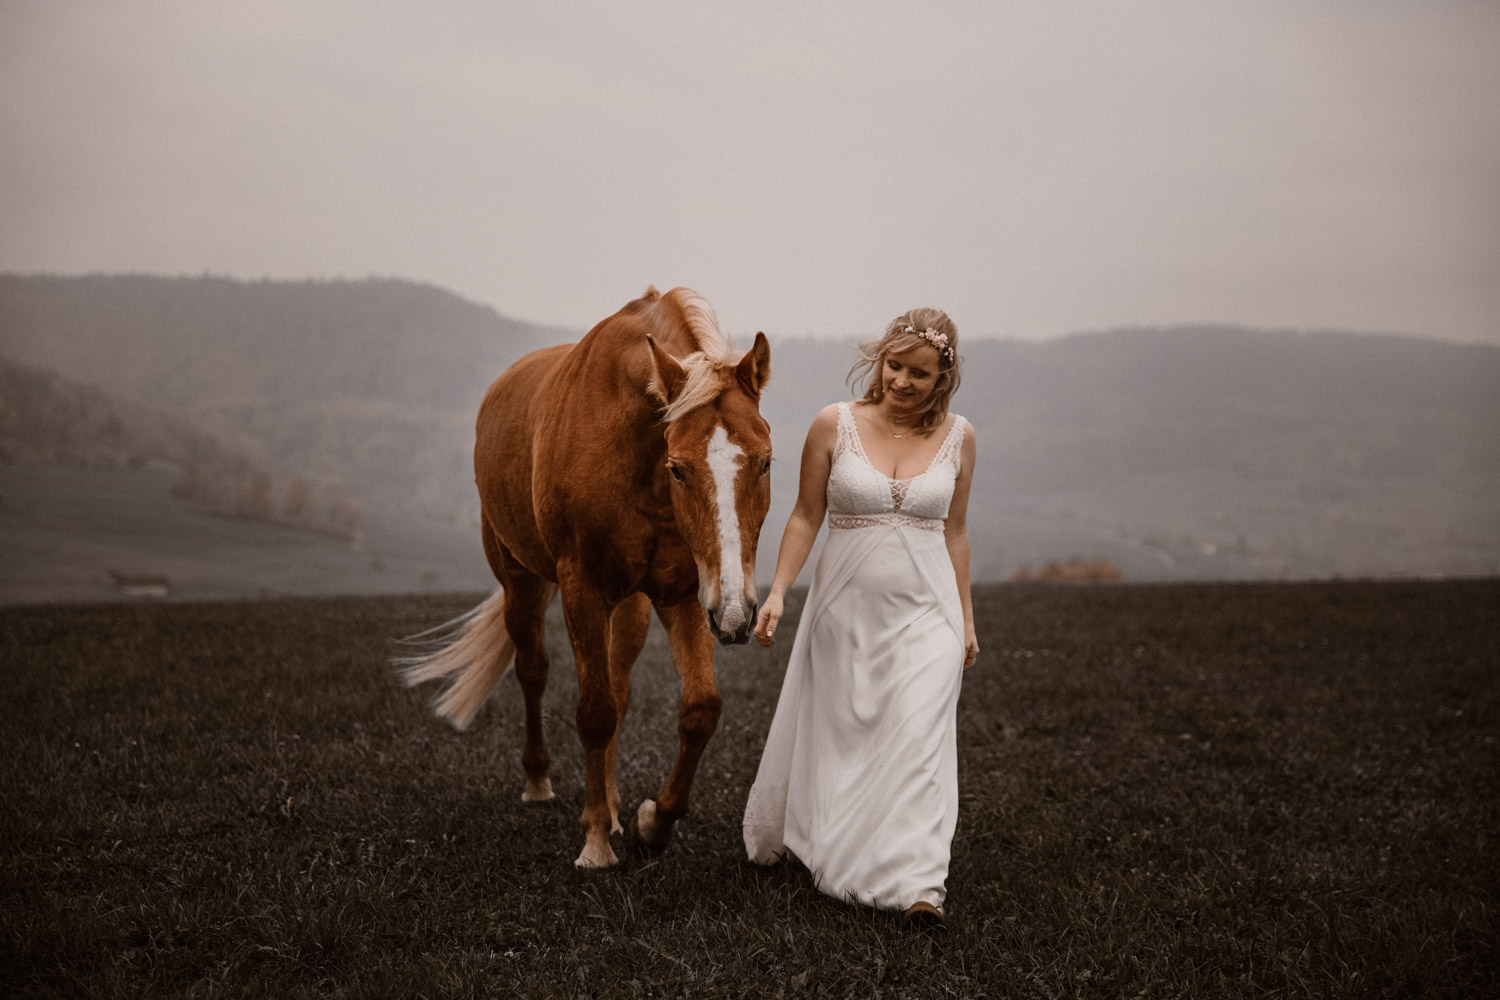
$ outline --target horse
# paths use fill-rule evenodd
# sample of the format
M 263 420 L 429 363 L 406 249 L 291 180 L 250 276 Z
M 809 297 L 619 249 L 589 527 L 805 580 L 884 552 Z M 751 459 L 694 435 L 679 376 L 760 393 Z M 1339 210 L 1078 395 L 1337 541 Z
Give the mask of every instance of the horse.
M 577 731 L 585 752 L 587 791 L 579 867 L 604 868 L 618 863 L 609 835 L 622 833 L 616 773 L 617 735 L 629 702 L 631 668 L 645 642 L 652 608 L 666 631 L 681 686 L 676 764 L 655 797 L 642 800 L 626 838 L 650 852 L 663 850 L 684 814 L 699 760 L 718 723 L 722 704 L 714 673 L 714 642 L 743 645 L 750 637 L 757 611 L 756 544 L 769 505 L 771 440 L 758 403 L 770 376 L 770 349 L 763 331 L 743 356 L 731 351 L 709 302 L 688 288 L 647 292 L 595 326 L 577 343 L 543 348 L 520 359 L 492 383 L 478 412 L 474 457 L 484 551 L 499 586 L 483 603 L 440 630 L 441 649 L 402 661 L 407 685 L 445 679 L 433 709 L 459 729 L 465 729 L 513 661 L 525 704 L 524 802 L 553 800 L 541 706 L 549 666 L 544 643 L 544 611 L 559 592 L 578 676 Z

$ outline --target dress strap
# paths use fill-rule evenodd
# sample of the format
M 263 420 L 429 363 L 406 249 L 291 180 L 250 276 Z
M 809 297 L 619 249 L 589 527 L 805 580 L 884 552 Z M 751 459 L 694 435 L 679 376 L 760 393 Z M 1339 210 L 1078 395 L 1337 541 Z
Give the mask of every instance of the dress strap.
M 850 403 L 846 401 L 837 402 L 838 412 L 836 442 L 834 453 L 835 458 L 844 451 L 853 450 L 859 453 L 859 441 Z
M 945 461 L 952 461 L 957 471 L 961 471 L 961 450 L 964 437 L 964 430 L 967 420 L 961 415 L 955 414 L 953 424 L 949 431 L 932 463 L 935 466 Z

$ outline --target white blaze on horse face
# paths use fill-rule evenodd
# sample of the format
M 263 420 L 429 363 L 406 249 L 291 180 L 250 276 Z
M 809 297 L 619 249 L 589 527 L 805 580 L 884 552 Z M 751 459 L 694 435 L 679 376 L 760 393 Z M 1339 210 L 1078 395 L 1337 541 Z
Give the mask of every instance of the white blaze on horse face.
M 744 598 L 744 572 L 741 554 L 741 535 L 737 512 L 734 482 L 742 450 L 730 441 L 724 426 L 715 426 L 707 448 L 707 462 L 714 483 L 720 548 L 719 571 L 719 604 L 717 616 L 720 628 L 726 632 L 735 632 L 746 623 L 748 616 Z M 712 594 L 703 602 L 706 610 L 711 610 Z

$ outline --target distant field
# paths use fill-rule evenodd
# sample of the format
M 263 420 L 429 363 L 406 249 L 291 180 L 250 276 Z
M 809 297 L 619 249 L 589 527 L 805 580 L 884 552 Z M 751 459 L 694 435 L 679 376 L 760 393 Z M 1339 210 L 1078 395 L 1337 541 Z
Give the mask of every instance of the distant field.
M 487 586 L 492 579 L 474 531 L 455 524 L 375 519 L 367 542 L 357 550 L 341 539 L 251 520 L 204 513 L 171 492 L 179 474 L 155 465 L 137 469 L 0 465 L 0 604 L 118 600 L 110 572 L 167 577 L 174 598 L 197 600 L 249 597 L 447 591 Z
M 775 702 L 789 644 L 721 653 L 724 719 L 703 763 L 691 812 L 669 852 L 603 873 L 576 871 L 582 758 L 571 726 L 576 685 L 556 608 L 552 618 L 553 682 L 546 699 L 558 803 L 521 805 L 519 694 L 510 678 L 465 735 L 431 717 L 426 692 L 400 688 L 386 663 L 392 642 L 469 607 L 474 595 L 0 608 L 0 995 L 20 997 L 448 996 L 1477 997 L 1499 995 L 1495 830 L 1500 829 L 1500 582 L 978 588 L 981 662 L 966 678 L 960 709 L 961 816 L 949 885 L 950 934 L 933 941 L 895 919 L 823 898 L 794 864 L 763 871 L 742 861 L 738 821 Z M 661 635 L 643 653 L 622 744 L 621 786 L 630 808 L 658 786 L 675 751 L 675 685 Z

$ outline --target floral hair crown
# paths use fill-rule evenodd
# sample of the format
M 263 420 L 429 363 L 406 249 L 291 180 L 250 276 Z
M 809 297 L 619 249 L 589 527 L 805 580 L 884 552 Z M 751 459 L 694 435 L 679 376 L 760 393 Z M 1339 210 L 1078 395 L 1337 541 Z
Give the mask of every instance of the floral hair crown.
M 910 324 L 903 326 L 902 333 L 917 335 L 925 340 L 938 350 L 941 358 L 945 360 L 952 361 L 953 351 L 949 343 L 949 339 L 946 333 L 939 332 L 930 327 L 920 331 Z

